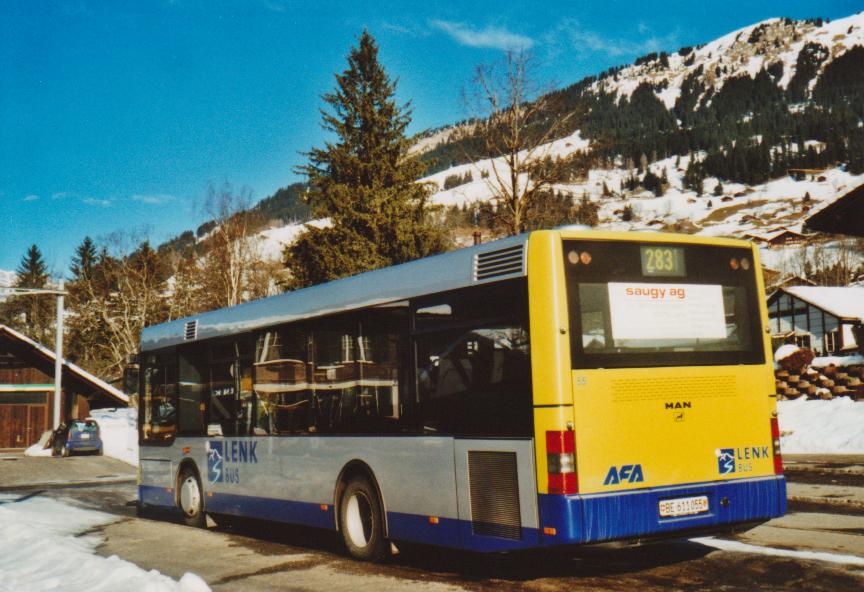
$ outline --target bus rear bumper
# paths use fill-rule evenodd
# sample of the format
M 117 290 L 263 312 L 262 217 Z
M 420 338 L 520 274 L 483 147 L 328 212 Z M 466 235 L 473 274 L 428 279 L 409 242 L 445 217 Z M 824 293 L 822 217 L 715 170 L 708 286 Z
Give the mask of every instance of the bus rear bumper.
M 598 542 L 622 539 L 662 537 L 681 531 L 724 531 L 737 524 L 756 523 L 780 516 L 786 513 L 786 486 L 784 477 L 780 475 L 753 479 L 703 483 L 600 494 L 552 495 L 542 493 L 539 497 L 541 543 L 546 546 Z M 664 518 L 660 516 L 659 505 L 663 500 L 706 495 L 710 504 L 708 511 L 700 514 Z

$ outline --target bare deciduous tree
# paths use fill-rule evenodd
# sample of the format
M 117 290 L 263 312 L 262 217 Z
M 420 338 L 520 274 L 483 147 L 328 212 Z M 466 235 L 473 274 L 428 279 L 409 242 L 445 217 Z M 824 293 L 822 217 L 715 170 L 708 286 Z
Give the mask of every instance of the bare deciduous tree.
M 251 291 L 256 291 L 255 297 L 260 290 L 252 290 L 253 278 L 262 262 L 259 245 L 253 234 L 261 227 L 261 221 L 250 208 L 252 192 L 245 188 L 237 191 L 226 181 L 220 187 L 210 186 L 204 208 L 216 225 L 205 240 L 205 253 L 201 262 L 202 282 L 207 309 L 236 305 L 252 297 Z M 256 288 L 260 288 L 261 280 L 254 281 Z
M 483 112 L 484 118 L 475 126 L 491 158 L 491 174 L 485 178 L 492 194 L 494 206 L 494 223 L 509 234 L 518 234 L 529 228 L 532 217 L 542 196 L 552 191 L 555 183 L 560 181 L 560 171 L 552 160 L 547 143 L 560 136 L 571 115 L 550 116 L 552 99 L 548 93 L 540 93 L 531 78 L 532 62 L 530 56 L 522 51 L 508 51 L 503 63 L 493 66 L 478 66 L 475 77 L 476 87 L 475 103 Z
M 118 232 L 106 238 L 99 257 L 90 275 L 76 280 L 71 287 L 74 314 L 70 324 L 70 332 L 75 339 L 87 345 L 82 349 L 88 352 L 85 364 L 103 374 L 120 375 L 130 355 L 138 353 L 141 330 L 146 326 L 167 320 L 166 287 L 166 272 L 157 252 L 153 250 L 147 240 L 138 240 L 130 234 Z

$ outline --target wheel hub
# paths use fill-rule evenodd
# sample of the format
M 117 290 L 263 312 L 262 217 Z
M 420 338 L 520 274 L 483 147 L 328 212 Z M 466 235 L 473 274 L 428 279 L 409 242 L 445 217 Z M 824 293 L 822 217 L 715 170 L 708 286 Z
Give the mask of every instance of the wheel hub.
M 181 485 L 180 498 L 181 507 L 184 513 L 188 516 L 193 517 L 197 515 L 199 511 L 201 498 L 200 492 L 197 481 L 193 476 L 187 476 Z

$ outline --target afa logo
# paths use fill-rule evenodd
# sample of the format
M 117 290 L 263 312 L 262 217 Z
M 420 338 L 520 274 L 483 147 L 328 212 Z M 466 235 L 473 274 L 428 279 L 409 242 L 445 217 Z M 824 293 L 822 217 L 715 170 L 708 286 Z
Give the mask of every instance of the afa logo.
M 224 454 L 223 442 L 219 441 L 208 441 L 207 459 L 208 481 L 211 483 L 224 482 Z
M 615 466 L 611 466 L 603 483 L 604 486 L 613 485 L 617 485 L 625 482 L 632 483 L 645 481 L 641 464 L 623 465 L 619 468 Z
M 717 453 L 718 471 L 720 475 L 730 474 L 735 473 L 736 468 L 735 455 L 735 449 L 719 449 Z

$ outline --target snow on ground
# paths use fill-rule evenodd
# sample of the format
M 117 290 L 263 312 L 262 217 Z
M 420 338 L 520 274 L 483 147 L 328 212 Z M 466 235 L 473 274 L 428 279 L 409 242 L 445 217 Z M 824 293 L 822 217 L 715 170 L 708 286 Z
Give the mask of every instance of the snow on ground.
M 804 560 L 813 560 L 859 566 L 864 567 L 864 558 L 852 555 L 807 551 L 802 551 L 767 547 L 711 537 L 697 537 L 689 540 L 693 542 L 726 551 L 794 558 Z
M 846 397 L 838 397 L 831 400 L 808 400 L 803 397 L 795 400 L 778 401 L 778 414 L 781 433 L 781 449 L 783 453 L 795 454 L 810 453 L 833 454 L 864 454 L 864 403 L 853 401 Z
M 134 466 L 138 465 L 137 409 L 133 407 L 128 408 L 106 409 L 97 409 L 91 410 L 90 417 L 96 421 L 100 429 L 100 435 L 103 442 L 103 454 L 125 462 Z
M 113 592 L 120 589 L 129 592 L 209 592 L 210 588 L 200 577 L 188 572 L 177 582 L 155 570 L 147 571 L 116 556 L 106 558 L 95 554 L 102 537 L 95 534 L 79 535 L 97 527 L 109 524 L 117 518 L 106 514 L 73 507 L 51 499 L 32 497 L 18 502 L 13 495 L 0 495 L 0 592 L 37 592 L 61 590 L 65 592 Z

